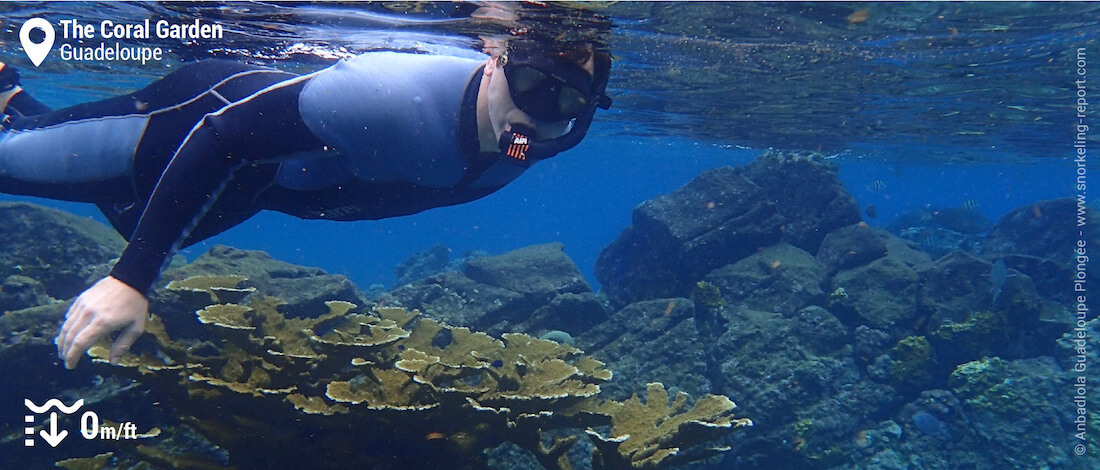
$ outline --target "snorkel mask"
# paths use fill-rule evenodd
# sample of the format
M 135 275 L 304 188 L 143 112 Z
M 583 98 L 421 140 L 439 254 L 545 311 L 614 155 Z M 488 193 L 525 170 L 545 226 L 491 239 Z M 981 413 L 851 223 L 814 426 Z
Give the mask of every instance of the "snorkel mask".
M 610 57 L 598 54 L 594 58 L 595 63 L 594 76 L 590 76 L 587 72 L 575 63 L 555 59 L 546 55 L 533 56 L 522 54 L 511 54 L 505 61 L 504 72 L 507 79 L 512 100 L 520 110 L 537 119 L 549 122 L 572 121 L 569 131 L 559 137 L 542 140 L 534 140 L 535 133 L 533 129 L 514 125 L 501 136 L 499 143 L 502 159 L 527 168 L 536 161 L 552 157 L 575 146 L 585 137 L 594 116 L 596 108 L 609 109 L 613 100 L 605 94 L 610 68 Z

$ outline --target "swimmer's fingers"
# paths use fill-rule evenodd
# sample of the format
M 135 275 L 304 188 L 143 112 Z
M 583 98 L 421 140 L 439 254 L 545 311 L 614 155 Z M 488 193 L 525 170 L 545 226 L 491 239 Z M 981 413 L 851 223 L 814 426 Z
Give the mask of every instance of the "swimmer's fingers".
M 120 336 L 115 341 L 111 348 L 109 356 L 109 360 L 112 365 L 117 365 L 122 355 L 129 350 L 136 340 L 144 332 L 145 316 L 130 324 Z
M 103 322 L 91 321 L 76 333 L 64 356 L 65 367 L 70 370 L 74 369 L 82 356 L 95 342 L 111 331 Z
M 90 312 L 84 307 L 84 303 L 79 298 L 70 308 L 66 315 L 66 319 L 56 340 L 58 348 L 58 358 L 65 359 L 68 354 L 77 335 L 90 323 L 92 316 Z

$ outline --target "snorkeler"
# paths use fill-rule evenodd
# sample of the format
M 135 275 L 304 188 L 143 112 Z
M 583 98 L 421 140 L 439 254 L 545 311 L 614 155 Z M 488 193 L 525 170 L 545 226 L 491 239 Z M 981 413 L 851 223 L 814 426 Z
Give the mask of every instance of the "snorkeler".
M 216 59 L 190 64 L 134 93 L 57 110 L 42 105 L 21 88 L 15 68 L 0 66 L 0 108 L 6 116 L 0 126 L 0 192 L 94 203 L 129 243 L 109 275 L 82 293 L 71 306 L 56 341 L 59 356 L 71 370 L 87 350 L 104 335 L 121 330 L 109 353 L 114 364 L 142 333 L 148 316 L 148 295 L 165 264 L 178 249 L 220 233 L 267 209 L 307 219 L 356 220 L 388 218 L 475 200 L 500 189 L 536 161 L 549 158 L 578 144 L 584 138 L 597 108 L 608 109 L 611 100 L 605 95 L 611 60 L 609 54 L 584 47 L 564 54 L 528 51 L 515 46 L 505 55 L 477 59 L 394 52 L 368 52 L 306 76 Z

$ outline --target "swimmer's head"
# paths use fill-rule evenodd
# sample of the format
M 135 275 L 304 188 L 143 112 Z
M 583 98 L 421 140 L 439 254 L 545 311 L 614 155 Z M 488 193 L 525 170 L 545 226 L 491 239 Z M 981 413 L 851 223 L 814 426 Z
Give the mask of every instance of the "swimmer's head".
M 611 64 L 610 54 L 583 47 L 564 52 L 540 51 L 524 47 L 510 46 L 506 54 L 492 60 L 487 68 L 491 77 L 489 87 L 490 100 L 496 104 L 489 109 L 495 132 L 501 136 L 499 144 L 503 155 L 510 159 L 509 154 L 526 153 L 517 159 L 527 166 L 534 160 L 548 158 L 576 145 L 585 135 L 597 108 L 608 109 L 612 102 L 605 92 Z M 523 142 L 519 148 L 514 142 Z M 501 78 L 496 72 L 504 72 Z
M 610 66 L 610 56 L 605 53 L 597 53 L 589 48 L 581 48 L 565 53 L 541 53 L 514 47 L 507 55 L 501 58 L 512 101 L 522 111 L 540 121 L 549 122 L 569 121 L 581 117 L 594 107 L 609 109 L 611 100 L 605 93 Z

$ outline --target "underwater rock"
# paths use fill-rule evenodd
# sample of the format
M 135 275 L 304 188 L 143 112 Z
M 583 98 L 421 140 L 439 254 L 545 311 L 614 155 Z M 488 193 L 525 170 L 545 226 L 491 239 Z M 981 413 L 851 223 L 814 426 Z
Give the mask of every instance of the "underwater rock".
M 54 298 L 65 299 L 75 296 L 107 274 L 113 259 L 118 257 L 124 247 L 125 241 L 108 226 L 87 218 L 83 218 L 54 209 L 27 203 L 0 202 L 0 239 L 4 240 L 4 249 L 0 251 L 0 279 L 16 274 L 32 278 L 44 285 L 46 294 Z
M 715 270 L 705 277 L 705 281 L 717 287 L 726 304 L 741 305 L 751 309 L 776 311 L 788 316 L 813 303 L 822 304 L 826 298 L 821 286 L 825 279 L 824 267 L 810 254 L 787 243 L 781 243 L 762 250 L 737 262 Z
M 560 330 L 576 336 L 607 318 L 607 313 L 574 263 L 563 251 L 560 242 L 522 248 L 502 255 L 480 257 L 467 260 L 463 272 L 448 271 L 400 287 L 382 296 L 379 301 L 421 310 L 426 315 L 452 324 L 470 327 L 496 336 L 506 332 L 532 332 Z
M 826 266 L 831 275 L 841 270 L 856 268 L 888 255 L 915 269 L 921 269 L 931 263 L 931 258 L 915 245 L 884 230 L 860 223 L 835 230 L 826 236 L 817 254 L 817 259 Z
M 894 256 L 885 256 L 862 266 L 838 272 L 832 281 L 829 308 L 846 324 L 853 326 L 866 325 L 876 329 L 889 331 L 896 335 L 903 335 L 905 331 L 913 329 L 917 318 L 917 298 L 920 276 L 916 270 Z
M 563 293 L 555 296 L 548 302 L 531 313 L 529 320 L 522 324 L 523 331 L 534 331 L 551 328 L 570 334 L 580 334 L 589 330 L 594 326 L 609 319 L 609 315 L 605 307 L 593 292 Z
M 950 377 L 948 384 L 962 404 L 962 412 L 936 416 L 947 425 L 953 437 L 948 442 L 938 441 L 939 450 L 930 445 L 920 451 L 949 453 L 945 457 L 951 459 L 970 453 L 986 462 L 975 468 L 991 468 L 1008 465 L 1018 468 L 1066 468 L 1063 463 L 1072 459 L 1074 468 L 1096 468 L 1100 460 L 1093 455 L 1085 456 L 1070 455 L 1075 444 L 1080 443 L 1074 436 L 1078 431 L 1074 422 L 1077 409 L 1072 406 L 1075 387 L 1068 386 L 1073 380 L 1070 374 L 1065 374 L 1051 357 L 1043 357 L 1006 361 L 994 357 L 960 365 Z M 1090 416 L 1088 434 L 1092 445 L 1097 429 Z M 1097 395 L 1090 389 L 1089 401 Z M 975 452 L 975 449 L 988 449 L 988 452 Z
M 861 219 L 859 206 L 838 178 L 838 166 L 820 153 L 769 150 L 745 167 L 744 175 L 761 188 L 776 205 L 779 213 L 786 218 L 787 222 L 783 229 L 782 240 L 811 253 L 817 252 L 824 237 L 835 229 L 858 223 Z
M 781 228 L 788 222 L 778 212 L 766 193 L 736 169 L 727 167 L 707 170 L 676 191 L 644 202 L 633 210 L 632 225 L 599 254 L 596 264 L 596 275 L 612 303 L 621 306 L 637 301 L 657 298 L 686 297 L 692 284 L 714 269 L 736 261 L 780 240 Z
M 1086 321 L 1087 313 L 1083 313 L 1080 318 L 1075 321 L 1072 329 L 1068 329 L 1057 342 L 1058 353 L 1054 355 L 1064 369 L 1079 372 L 1085 371 L 1089 365 L 1100 363 L 1100 352 L 1091 341 L 1100 336 L 1100 317 L 1096 317 Z
M 498 256 L 488 256 L 471 259 L 466 262 L 464 271 L 466 276 L 477 282 L 501 288 L 521 294 L 535 304 L 544 304 L 558 295 L 567 293 L 580 294 L 592 291 L 575 264 L 563 251 L 564 245 L 560 243 L 550 243 L 521 248 Z
M 248 285 L 265 295 L 278 295 L 286 303 L 278 308 L 285 314 L 294 317 L 308 315 L 325 310 L 325 301 L 341 300 L 362 305 L 367 305 L 366 296 L 345 276 L 327 274 L 323 269 L 301 266 L 274 259 L 267 252 L 238 249 L 218 244 L 185 266 L 168 270 L 162 275 L 158 286 L 162 287 L 169 282 L 186 279 L 193 276 L 240 276 L 248 279 Z M 156 289 L 151 310 L 169 319 L 173 315 L 190 316 L 194 311 L 174 312 L 171 306 L 179 304 L 174 297 L 177 293 L 163 289 Z
M 741 168 L 718 168 L 706 170 L 678 190 L 644 202 L 633 211 L 631 226 L 599 254 L 596 265 L 596 275 L 612 303 L 621 306 L 635 301 L 688 295 L 692 285 L 712 270 L 737 261 L 764 247 L 784 241 L 813 254 L 829 231 L 859 222 L 859 208 L 837 179 L 835 167 L 822 162 L 816 155 L 767 151 L 751 164 Z
M 1066 329 L 1065 321 L 1041 321 L 1041 314 L 1045 309 L 1052 310 L 1056 308 L 1039 297 L 1029 277 L 1011 270 L 1003 280 L 999 295 L 993 285 L 996 276 L 991 275 L 994 265 L 963 252 L 952 252 L 936 261 L 921 275 L 920 306 L 921 330 L 925 331 L 934 348 L 938 364 L 937 375 L 944 376 L 961 363 L 993 355 L 1013 359 L 1053 354 L 1056 341 Z
M 816 306 L 805 308 L 789 319 L 778 313 L 726 307 L 722 309 L 726 328 L 718 339 L 711 353 L 721 361 L 721 372 L 727 381 L 724 391 L 744 397 L 744 406 L 757 423 L 751 436 L 736 436 L 733 445 L 739 460 L 753 462 L 753 468 L 826 468 L 822 462 L 835 452 L 836 443 L 847 440 L 893 404 L 897 398 L 891 386 L 860 379 L 864 375 L 849 343 L 851 336 L 844 325 L 826 310 Z
M 891 350 L 888 356 L 889 360 L 886 370 L 887 375 L 893 384 L 910 388 L 922 388 L 932 380 L 932 372 L 933 358 L 931 344 L 924 336 L 908 336 L 898 341 Z
M 704 346 L 700 340 L 693 317 L 695 313 L 692 301 L 681 298 L 646 301 L 632 304 L 612 315 L 610 319 L 576 338 L 577 346 L 595 358 L 606 363 L 609 369 L 615 371 L 616 381 L 600 386 L 609 397 L 622 400 L 644 389 L 646 383 L 657 381 L 696 396 L 711 392 L 710 384 L 705 375 L 707 365 L 704 359 Z
M 1037 324 L 1042 303 L 1030 279 L 1026 275 L 1011 272 L 1000 288 L 995 303 L 993 298 L 997 292 L 992 279 L 993 264 L 963 252 L 955 251 L 937 260 L 921 276 L 920 289 L 921 309 L 929 315 L 928 326 L 934 329 L 947 320 L 957 323 L 965 322 L 973 312 L 993 309 L 1004 311 L 1010 324 L 1017 328 L 1031 328 Z
M 849 269 L 863 265 L 882 257 L 888 253 L 884 237 L 876 229 L 866 224 L 861 223 L 838 229 L 826 235 L 818 251 L 817 259 L 828 268 L 828 272 L 832 274 L 843 269 Z
M 504 332 L 519 331 L 512 329 L 513 322 L 519 323 L 529 318 L 534 308 L 521 294 L 497 287 L 478 283 L 459 272 L 449 271 L 401 286 L 379 297 L 379 302 L 384 305 L 394 305 L 419 310 L 426 316 L 455 325 L 467 326 L 497 336 Z
M 1076 296 L 1072 289 L 1073 285 L 1064 281 L 1073 277 L 1073 268 L 1068 264 L 1041 257 L 1021 254 L 1006 254 L 1004 255 L 992 255 L 986 259 L 991 262 L 1003 261 L 1007 268 L 1026 275 L 1034 284 L 1036 291 L 1046 298 L 1068 305 L 1075 303 Z M 1086 293 L 1090 294 L 1096 291 L 1089 284 L 1086 288 Z
M 1035 281 L 1036 288 L 1047 297 L 1066 303 L 1073 302 L 1072 285 L 1063 280 L 1071 278 L 1077 261 L 1073 252 L 1078 239 L 1084 239 L 1089 246 L 1100 246 L 1100 230 L 1096 221 L 1096 210 L 1088 205 L 1084 206 L 1086 223 L 1078 235 L 1067 229 L 1067 224 L 1077 220 L 1077 203 L 1074 199 L 1065 198 L 1038 202 L 1014 209 L 996 221 L 993 227 L 981 242 L 977 252 L 990 261 L 1004 259 L 1009 268 L 1022 272 Z M 1098 291 L 1089 283 L 1086 292 L 1093 293 Z
M 1064 198 L 1037 202 L 1033 204 L 1016 208 L 999 218 L 979 246 L 979 252 L 988 257 L 1006 254 L 1024 254 L 1049 259 L 1061 264 L 1070 264 L 1073 258 L 1066 251 L 1074 247 L 1080 235 L 1067 228 L 1067 224 L 1073 224 L 1076 220 L 1077 202 L 1069 198 Z M 1090 223 L 1086 224 L 1084 236 L 1092 243 L 1100 242 L 1094 216 L 1096 211 L 1086 205 L 1086 217 Z
M 430 276 L 434 275 L 446 269 L 450 261 L 450 254 L 451 250 L 445 246 L 437 244 L 425 251 L 416 253 L 400 263 L 395 268 L 395 274 L 399 285 L 407 283 Z
M 18 310 L 50 303 L 54 300 L 46 294 L 44 285 L 35 279 L 19 275 L 11 275 L 4 279 L 0 286 L 0 315 L 8 311 Z
M 958 233 L 966 235 L 973 235 L 989 231 L 993 225 L 986 217 L 975 209 L 963 207 L 949 207 L 932 211 L 932 221 L 945 229 Z

